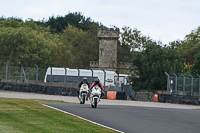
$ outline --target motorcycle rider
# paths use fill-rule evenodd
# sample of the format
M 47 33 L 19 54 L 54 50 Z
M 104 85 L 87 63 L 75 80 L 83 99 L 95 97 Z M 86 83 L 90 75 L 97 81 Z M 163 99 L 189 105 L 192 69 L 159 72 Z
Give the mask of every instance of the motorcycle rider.
M 80 82 L 78 88 L 79 86 L 79 90 L 82 84 L 87 84 L 89 88 L 89 86 L 90 86 L 88 82 L 86 77 L 84 77 L 82 81 L 81 80 L 81 84 Z
M 97 78 L 96 78 L 94 83 L 91 85 L 90 89 L 91 91 L 92 87 L 95 87 L 93 86 L 97 85 L 101 88 L 101 92 L 102 96 L 104 95 L 103 86 L 100 82 L 101 81 Z
M 86 77 L 85 76 L 81 82 L 80 82 L 78 86 L 79 88 L 78 93 L 77 91 L 78 95 L 79 98 L 79 94 L 80 90 L 82 84 L 87 84 L 89 89 L 90 85 L 89 82 L 88 82 Z M 87 94 L 86 100 L 88 100 L 88 96 Z

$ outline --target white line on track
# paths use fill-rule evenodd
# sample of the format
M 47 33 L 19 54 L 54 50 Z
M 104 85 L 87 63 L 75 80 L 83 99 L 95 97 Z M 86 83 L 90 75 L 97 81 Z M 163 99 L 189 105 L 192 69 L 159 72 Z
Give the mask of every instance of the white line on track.
M 118 130 L 104 125 L 98 123 L 87 119 L 77 115 L 73 114 L 69 112 L 65 111 L 62 110 L 48 105 L 44 104 L 41 104 L 44 106 L 57 110 L 62 112 L 65 113 L 69 114 L 76 117 L 84 120 L 92 123 L 106 128 L 116 131 L 121 133 L 125 133 L 123 132 Z

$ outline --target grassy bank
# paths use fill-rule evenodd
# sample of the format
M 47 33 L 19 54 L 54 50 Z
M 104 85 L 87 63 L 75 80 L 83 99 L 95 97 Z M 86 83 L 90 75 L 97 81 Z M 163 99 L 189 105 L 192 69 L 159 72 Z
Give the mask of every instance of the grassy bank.
M 0 132 L 3 133 L 57 133 L 79 132 L 83 133 L 87 132 L 114 132 L 114 131 L 98 126 L 78 118 L 72 116 L 41 105 L 38 103 L 65 103 L 59 101 L 37 100 L 18 99 L 0 98 Z

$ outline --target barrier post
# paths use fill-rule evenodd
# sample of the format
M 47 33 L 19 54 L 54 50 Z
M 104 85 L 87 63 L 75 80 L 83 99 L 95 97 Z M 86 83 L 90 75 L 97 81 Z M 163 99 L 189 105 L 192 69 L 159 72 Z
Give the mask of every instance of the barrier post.
M 193 77 L 190 73 L 189 75 L 192 79 L 191 80 L 191 96 L 193 96 Z
M 51 73 L 50 80 L 50 87 L 52 87 L 52 68 L 49 64 L 48 66 L 49 66 L 51 70 L 50 75 Z
M 92 82 L 93 79 L 93 69 L 91 67 L 90 69 L 92 73 L 92 77 L 91 84 L 93 81 Z
M 174 72 L 173 74 L 175 77 L 175 94 L 177 94 L 177 76 Z
M 37 70 L 36 75 L 36 84 L 38 84 L 38 71 L 39 69 L 36 63 L 35 65 Z
M 22 84 L 22 80 L 23 76 L 22 78 L 23 69 L 23 65 L 20 61 L 19 63 L 21 66 L 21 82 Z
M 105 70 L 103 68 L 104 76 L 104 89 L 105 91 L 105 86 L 106 74 Z
M 78 76 L 77 87 L 79 83 L 80 74 L 80 71 L 78 67 L 75 68 L 78 70 Z
M 119 71 L 116 70 L 115 72 L 117 75 L 117 81 L 119 81 Z
M 181 74 L 183 77 L 183 95 L 185 95 L 185 77 L 181 72 Z
M 65 80 L 64 78 L 65 87 L 66 89 L 66 79 L 67 71 L 66 67 L 64 67 L 65 71 Z
M 198 96 L 200 96 L 200 77 L 198 73 L 197 75 L 199 78 L 199 91 Z
M 166 74 L 168 78 L 167 79 L 167 94 L 170 94 L 169 88 L 170 80 L 169 82 L 170 78 L 170 77 L 168 73 L 166 71 L 165 74 Z
M 6 62 L 3 63 L 6 65 L 6 82 L 7 84 L 7 80 L 8 70 L 8 66 Z

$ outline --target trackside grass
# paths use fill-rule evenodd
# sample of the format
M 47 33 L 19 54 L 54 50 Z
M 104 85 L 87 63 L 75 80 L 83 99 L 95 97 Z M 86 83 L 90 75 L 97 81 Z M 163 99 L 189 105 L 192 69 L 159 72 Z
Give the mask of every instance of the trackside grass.
M 41 105 L 40 103 L 63 103 L 65 102 L 55 101 L 44 100 L 26 99 L 16 99 L 4 98 L 0 98 L 0 132 L 3 133 L 72 133 L 76 132 L 80 133 L 107 132 L 116 132 L 91 123 L 75 117 L 61 112 Z

